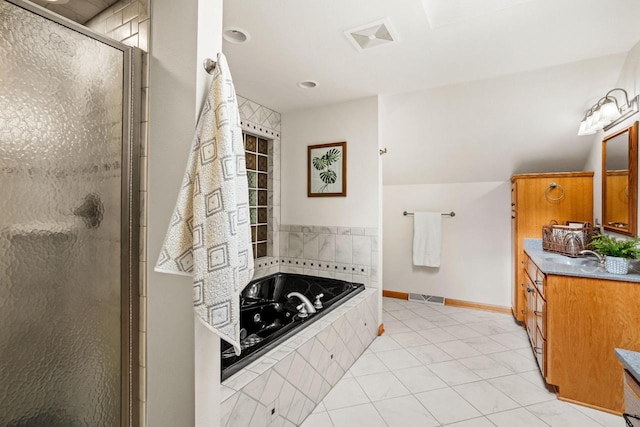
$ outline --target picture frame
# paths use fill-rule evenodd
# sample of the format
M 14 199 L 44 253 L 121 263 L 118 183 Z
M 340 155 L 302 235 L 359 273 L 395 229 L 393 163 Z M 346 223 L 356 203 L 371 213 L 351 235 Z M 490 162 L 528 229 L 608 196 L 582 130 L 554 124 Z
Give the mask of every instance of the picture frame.
M 342 142 L 328 143 L 308 146 L 307 166 L 308 170 L 307 189 L 308 197 L 346 197 L 347 193 L 347 144 L 345 140 Z

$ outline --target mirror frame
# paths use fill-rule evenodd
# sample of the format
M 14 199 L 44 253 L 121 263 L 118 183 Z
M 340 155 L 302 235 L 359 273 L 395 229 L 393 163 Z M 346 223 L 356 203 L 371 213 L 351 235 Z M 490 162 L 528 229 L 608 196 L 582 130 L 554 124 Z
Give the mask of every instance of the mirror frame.
M 637 234 L 637 221 L 638 183 L 638 120 L 634 124 L 605 137 L 602 141 L 602 226 L 606 231 L 635 237 Z M 629 181 L 628 185 L 629 193 L 629 210 L 628 214 L 629 218 L 628 226 L 626 230 L 622 230 L 618 228 L 606 225 L 606 152 L 607 142 L 615 137 L 625 133 L 628 132 L 628 157 Z

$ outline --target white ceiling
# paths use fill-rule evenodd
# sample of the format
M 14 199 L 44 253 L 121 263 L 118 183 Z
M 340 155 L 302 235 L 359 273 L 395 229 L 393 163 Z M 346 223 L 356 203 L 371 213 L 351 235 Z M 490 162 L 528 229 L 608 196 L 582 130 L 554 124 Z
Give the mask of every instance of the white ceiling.
M 60 4 L 51 3 L 45 0 L 28 0 L 30 1 L 78 23 L 83 24 L 110 6 L 119 0 L 69 0 L 68 3 Z
M 330 104 L 377 94 L 392 94 L 479 80 L 536 70 L 627 51 L 640 39 L 640 0 L 437 0 L 226 0 L 224 4 L 224 26 L 240 26 L 251 34 L 251 42 L 240 45 L 225 42 L 223 46 L 239 93 L 280 112 Z M 359 53 L 347 40 L 344 31 L 387 18 L 398 33 L 400 41 Z M 301 89 L 295 84 L 302 80 L 315 80 L 319 82 L 317 89 Z

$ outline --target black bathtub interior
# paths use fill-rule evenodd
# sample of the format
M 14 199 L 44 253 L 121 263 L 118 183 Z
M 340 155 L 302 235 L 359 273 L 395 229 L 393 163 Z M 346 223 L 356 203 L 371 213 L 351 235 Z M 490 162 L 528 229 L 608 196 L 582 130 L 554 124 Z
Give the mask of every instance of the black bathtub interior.
M 276 273 L 253 281 L 246 286 L 240 296 L 241 355 L 236 356 L 233 347 L 224 341 L 221 342 L 221 354 L 222 380 L 226 379 L 304 327 L 312 323 L 352 296 L 364 290 L 364 285 L 335 279 L 288 273 Z M 325 294 L 321 299 L 323 307 L 307 317 L 300 317 L 296 307 L 302 303 L 298 297 L 286 298 L 292 292 L 300 292 L 313 303 L 318 295 Z

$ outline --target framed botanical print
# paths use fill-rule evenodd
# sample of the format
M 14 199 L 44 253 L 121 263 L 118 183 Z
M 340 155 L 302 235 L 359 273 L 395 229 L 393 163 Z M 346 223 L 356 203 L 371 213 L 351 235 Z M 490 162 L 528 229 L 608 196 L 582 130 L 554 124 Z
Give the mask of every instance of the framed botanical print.
M 308 193 L 308 197 L 342 197 L 346 196 L 347 182 L 347 155 L 346 142 L 337 142 L 324 144 L 308 146 L 308 180 L 307 184 Z

